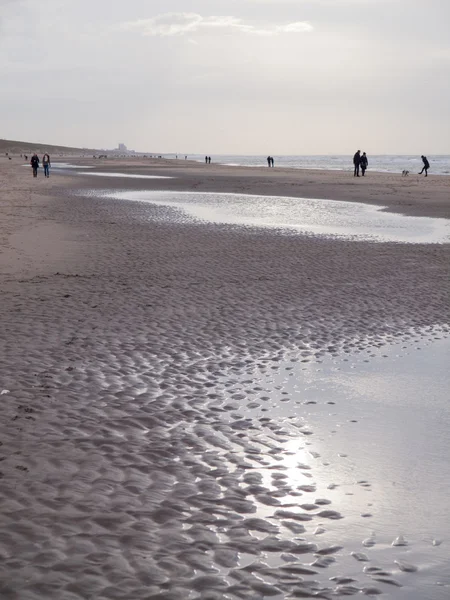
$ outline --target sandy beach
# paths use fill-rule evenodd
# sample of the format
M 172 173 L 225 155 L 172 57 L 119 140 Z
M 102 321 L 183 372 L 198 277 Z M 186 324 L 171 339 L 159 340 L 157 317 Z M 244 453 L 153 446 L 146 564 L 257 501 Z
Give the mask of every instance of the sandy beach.
M 367 360 L 390 350 L 445 342 L 449 334 L 449 244 L 378 243 L 294 234 L 280 235 L 264 229 L 172 220 L 163 206 L 102 197 L 104 190 L 142 190 L 232 193 L 363 202 L 409 216 L 450 218 L 450 178 L 369 173 L 356 181 L 350 173 L 228 167 L 179 161 L 133 159 L 99 160 L 71 157 L 58 160 L 95 168 L 95 172 L 164 176 L 172 179 L 111 178 L 53 169 L 50 179 L 33 179 L 18 157 L 3 159 L 0 167 L 1 391 L 0 454 L 0 596 L 6 600 L 203 599 L 331 597 L 360 594 L 373 597 L 444 600 L 450 593 L 447 539 L 430 538 L 429 549 L 434 558 L 413 564 L 402 531 L 390 531 L 391 539 L 376 547 L 369 520 L 376 507 L 366 507 L 371 483 L 352 474 L 359 517 L 362 494 L 368 534 L 363 538 L 356 523 L 353 543 L 348 532 L 353 508 L 333 493 L 332 480 L 314 483 L 324 466 L 315 447 L 314 418 L 305 405 L 313 385 L 302 379 L 302 371 L 336 360 Z M 375 550 L 392 544 L 395 554 L 387 567 Z M 276 381 L 281 369 L 288 378 L 292 368 L 297 387 L 291 389 Z M 332 391 L 319 400 L 331 410 Z

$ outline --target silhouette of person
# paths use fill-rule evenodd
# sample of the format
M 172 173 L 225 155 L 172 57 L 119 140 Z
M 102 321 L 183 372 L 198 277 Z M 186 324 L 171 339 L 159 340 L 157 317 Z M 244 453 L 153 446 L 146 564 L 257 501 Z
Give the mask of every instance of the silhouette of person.
M 425 175 L 427 178 L 428 174 L 427 172 L 430 167 L 430 164 L 426 156 L 422 155 L 421 157 L 424 165 L 422 169 L 419 173 L 420 174 L 422 174 L 424 170 L 425 171 Z
M 365 176 L 365 171 L 367 170 L 368 164 L 368 159 L 365 151 L 360 158 L 360 164 L 361 168 L 362 176 Z
M 32 157 L 30 161 L 30 163 L 32 167 L 33 177 L 37 177 L 37 174 L 39 166 L 39 158 L 35 152 Z
M 50 157 L 48 153 L 45 153 L 43 157 L 42 162 L 44 169 L 44 176 L 47 178 L 49 178 L 49 169 L 51 165 Z
M 361 160 L 361 156 L 360 151 L 359 149 L 355 154 L 353 158 L 354 170 L 354 176 L 360 177 L 359 176 L 359 172 Z
M 208 156 L 205 156 L 205 164 L 208 164 Z
M 209 155 L 208 159 L 208 163 L 211 164 L 211 158 Z
M 271 166 L 271 158 L 269 155 L 267 158 L 268 167 L 270 168 Z
M 274 159 L 275 158 L 271 157 L 271 163 L 272 169 L 274 166 Z

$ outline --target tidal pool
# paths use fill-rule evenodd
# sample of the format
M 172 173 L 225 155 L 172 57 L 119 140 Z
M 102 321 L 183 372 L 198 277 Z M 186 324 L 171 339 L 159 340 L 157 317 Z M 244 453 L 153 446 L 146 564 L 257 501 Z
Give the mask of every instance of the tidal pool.
M 329 200 L 234 194 L 151 191 L 115 191 L 103 193 L 104 197 L 148 203 L 173 209 L 167 218 L 178 220 L 190 219 L 194 221 L 273 229 L 289 232 L 296 231 L 303 234 L 324 236 L 349 240 L 363 240 L 379 242 L 426 243 L 450 243 L 450 220 L 440 218 L 414 217 L 384 211 L 382 207 L 360 203 Z
M 79 173 L 79 175 L 83 175 L 103 177 L 119 178 L 140 179 L 173 179 L 173 177 L 156 175 L 147 175 L 139 174 L 107 172 L 90 172 L 88 173 Z

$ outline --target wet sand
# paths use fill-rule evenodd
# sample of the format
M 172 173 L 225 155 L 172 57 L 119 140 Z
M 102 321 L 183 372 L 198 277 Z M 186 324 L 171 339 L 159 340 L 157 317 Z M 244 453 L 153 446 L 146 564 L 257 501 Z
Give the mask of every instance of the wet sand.
M 302 463 L 296 455 L 314 436 L 299 405 L 289 418 L 274 408 L 250 419 L 238 409 L 265 395 L 254 374 L 278 373 L 286 358 L 302 369 L 328 357 L 359 355 L 378 345 L 413 341 L 431 334 L 437 324 L 448 336 L 448 245 L 376 244 L 298 236 L 278 236 L 265 231 L 167 221 L 164 208 L 95 197 L 95 189 L 157 189 L 219 191 L 365 201 L 412 215 L 449 216 L 448 178 L 411 179 L 379 174 L 357 181 L 342 173 L 260 171 L 161 161 L 149 166 L 110 161 L 97 170 L 172 176 L 173 180 L 114 179 L 62 174 L 36 180 L 16 160 L 0 170 L 2 330 L 1 348 L 0 501 L 0 596 L 5 599 L 154 598 L 263 598 L 328 597 L 355 593 L 401 599 L 411 570 L 401 553 L 402 537 L 397 540 L 401 565 L 388 571 L 364 559 L 364 548 L 353 557 L 358 573 L 344 571 L 353 544 L 333 537 L 333 524 L 346 522 L 345 507 L 332 495 L 315 497 L 314 466 Z M 290 455 L 305 480 L 293 486 L 284 462 Z M 429 598 L 447 598 L 448 587 L 435 585 Z M 329 568 L 336 563 L 342 570 L 330 580 Z M 298 394 L 307 401 L 306 388 L 300 378 Z M 94 190 L 90 197 L 76 196 L 78 190 Z

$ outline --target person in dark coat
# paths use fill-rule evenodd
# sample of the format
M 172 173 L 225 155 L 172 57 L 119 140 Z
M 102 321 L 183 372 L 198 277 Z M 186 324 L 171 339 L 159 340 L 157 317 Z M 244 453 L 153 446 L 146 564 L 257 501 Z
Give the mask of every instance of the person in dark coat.
M 422 155 L 421 157 L 424 165 L 422 169 L 419 173 L 420 174 L 422 174 L 425 170 L 425 176 L 429 176 L 427 172 L 430 167 L 430 164 L 426 156 Z
M 360 150 L 358 150 L 355 154 L 353 158 L 354 170 L 354 176 L 360 177 L 359 176 L 359 172 L 360 168 L 361 158 Z
M 37 177 L 37 174 L 39 166 L 40 163 L 39 158 L 35 152 L 32 157 L 30 161 L 30 163 L 32 167 L 33 177 Z
M 363 153 L 360 159 L 360 164 L 361 168 L 362 176 L 365 176 L 365 171 L 367 170 L 368 164 L 368 159 L 365 151 Z

